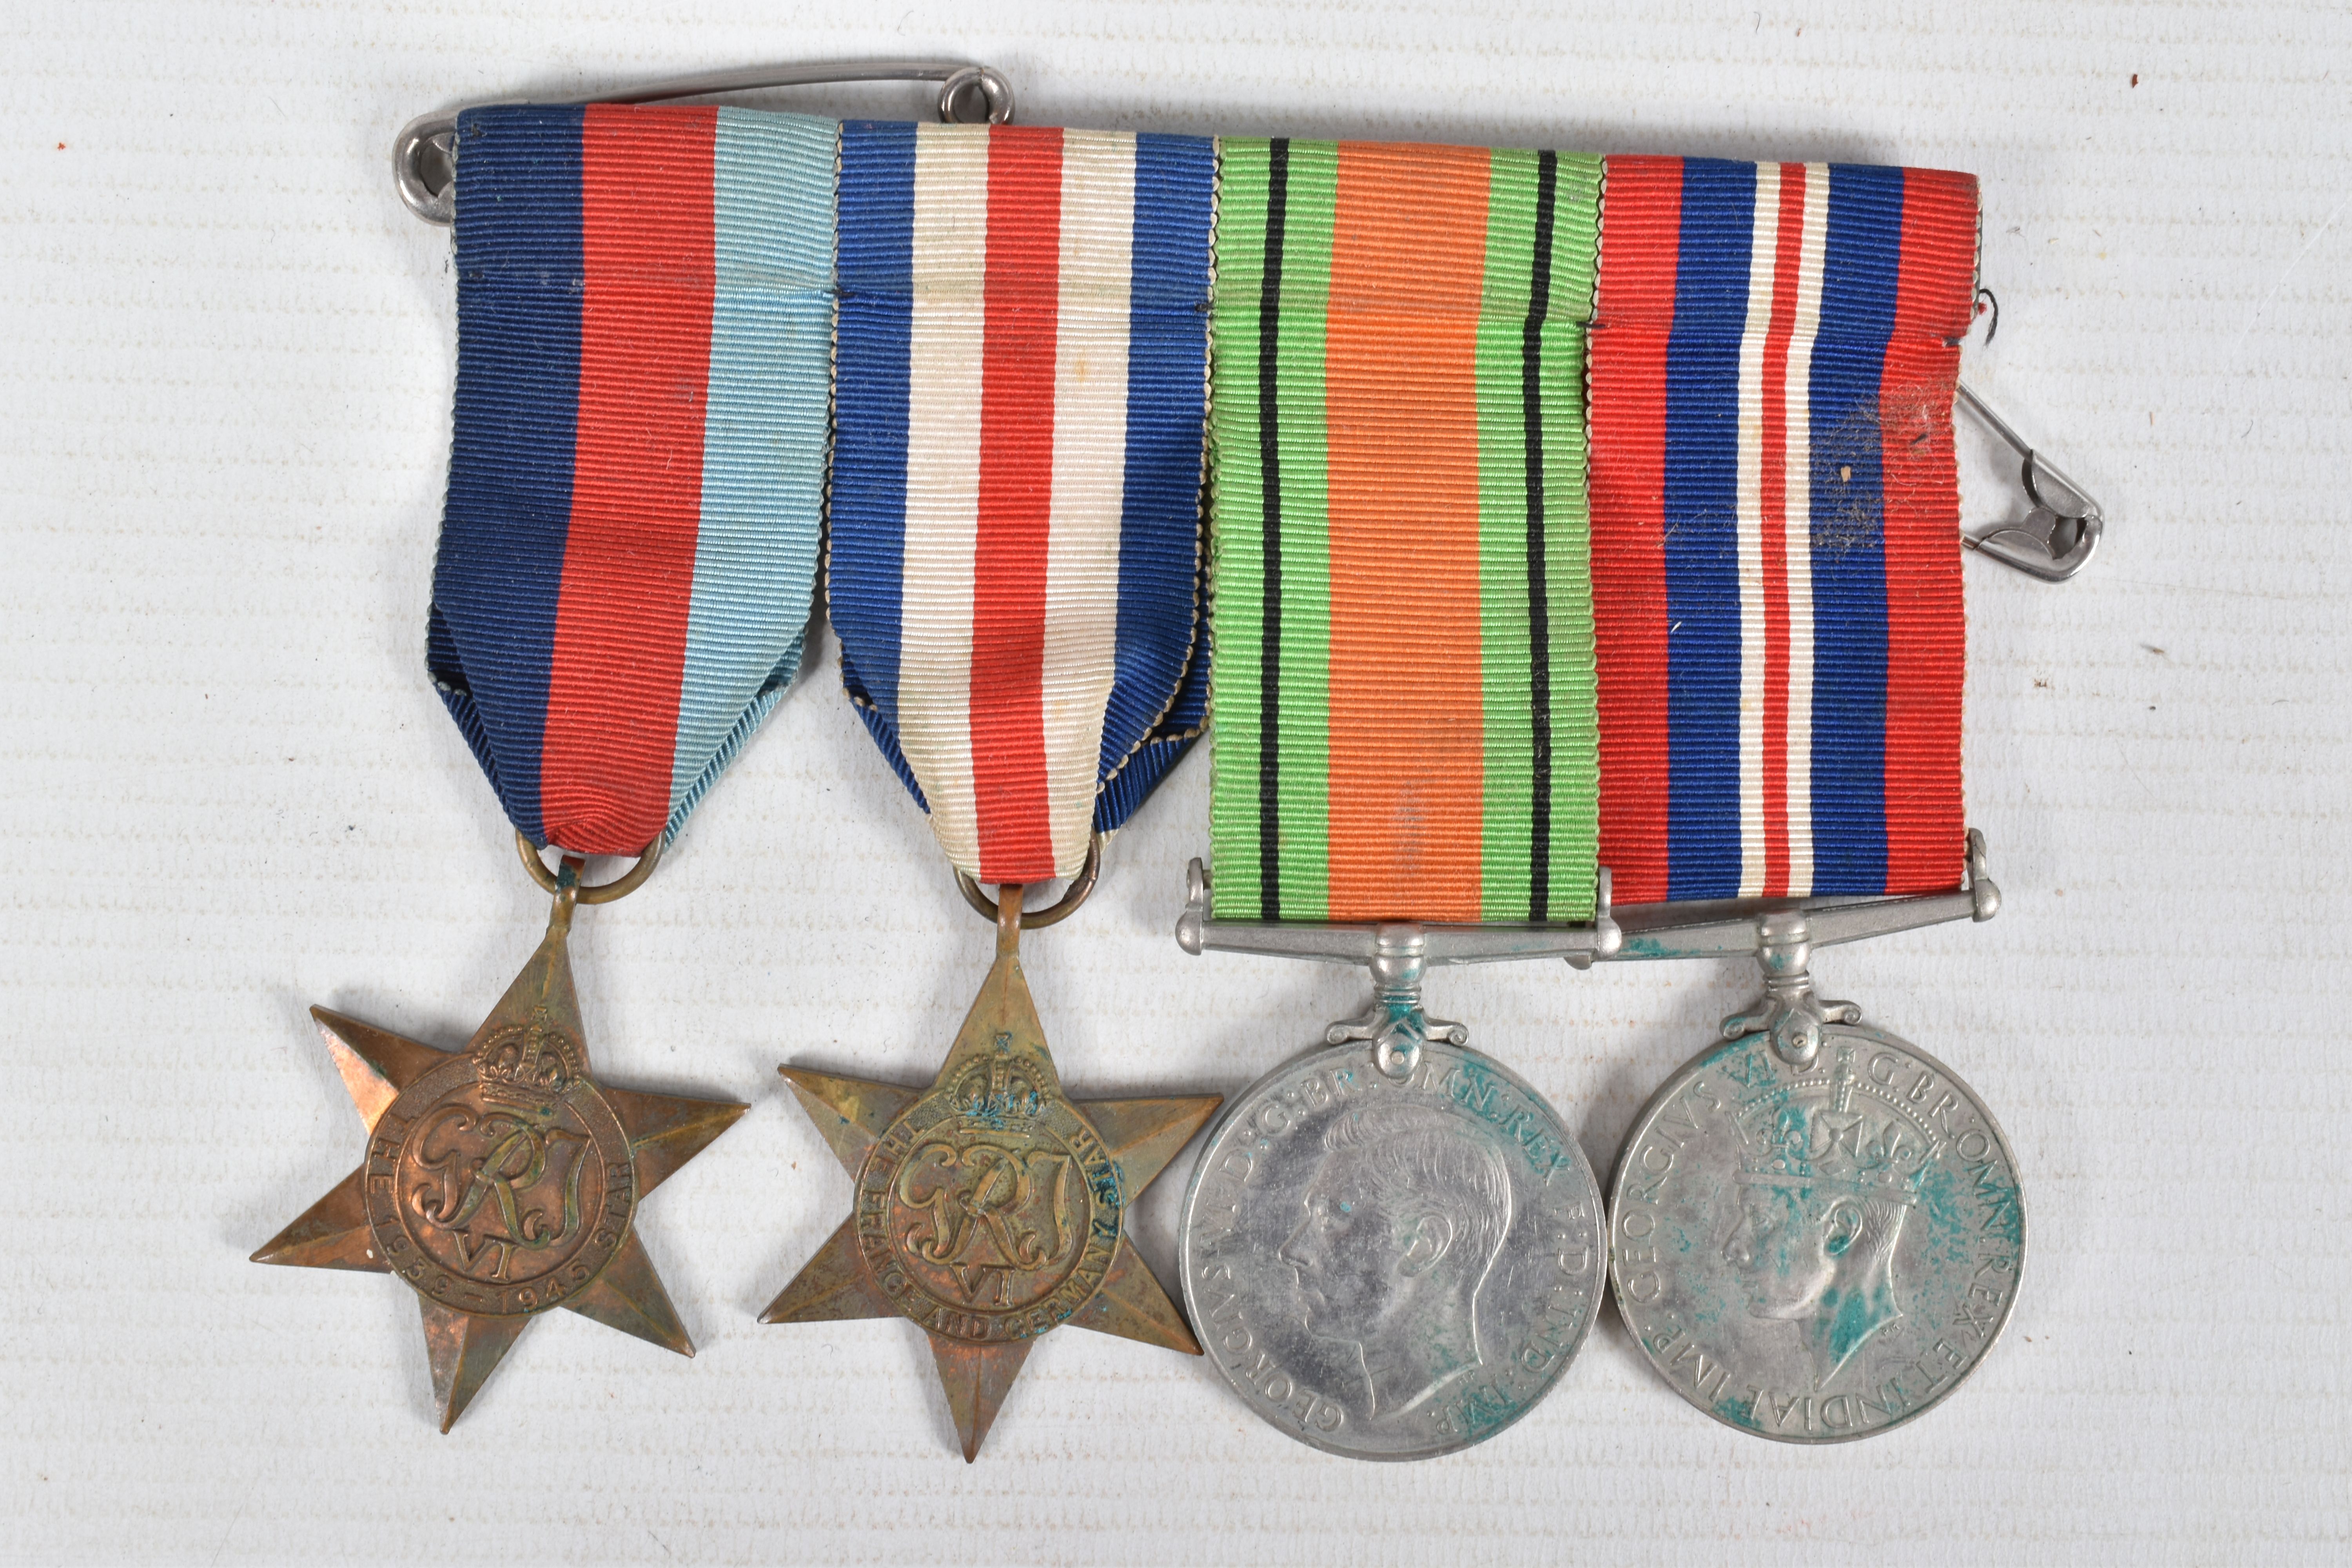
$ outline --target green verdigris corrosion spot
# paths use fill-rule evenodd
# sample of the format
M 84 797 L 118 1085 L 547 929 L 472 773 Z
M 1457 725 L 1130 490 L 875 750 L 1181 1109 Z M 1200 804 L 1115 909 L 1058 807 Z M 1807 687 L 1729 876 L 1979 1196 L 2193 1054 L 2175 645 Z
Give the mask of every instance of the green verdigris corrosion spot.
M 1489 1383 L 1480 1383 L 1467 1389 L 1452 1412 L 1460 1436 L 1470 1444 L 1481 1441 L 1514 1420 L 1524 1409 L 1523 1404 L 1511 1398 L 1501 1386 Z

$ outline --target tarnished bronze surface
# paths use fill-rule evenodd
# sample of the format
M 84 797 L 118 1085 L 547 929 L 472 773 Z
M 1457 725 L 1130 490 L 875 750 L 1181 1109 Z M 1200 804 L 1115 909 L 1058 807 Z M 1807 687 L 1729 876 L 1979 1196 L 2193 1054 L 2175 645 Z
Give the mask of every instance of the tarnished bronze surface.
M 1075 1103 L 1064 1095 L 1018 960 L 1020 889 L 1001 889 L 997 957 L 946 1061 L 927 1090 L 783 1068 L 782 1074 L 855 1182 L 854 1212 L 761 1316 L 767 1323 L 905 1316 L 927 1330 L 966 1461 L 973 1460 L 1034 1339 L 1065 1321 L 1197 1355 L 1201 1350 L 1177 1309 L 1124 1234 L 1125 1211 L 1219 1106 L 1215 1096 Z
M 311 1010 L 370 1135 L 364 1163 L 254 1256 L 255 1262 L 395 1273 L 418 1292 L 442 1432 L 447 1432 L 534 1315 L 559 1306 L 690 1357 L 693 1348 L 631 1223 L 643 1198 L 743 1114 L 744 1105 L 606 1089 L 592 1078 L 566 944 L 575 890 L 568 868 L 544 941 L 463 1052 L 445 1052 L 320 1007 Z

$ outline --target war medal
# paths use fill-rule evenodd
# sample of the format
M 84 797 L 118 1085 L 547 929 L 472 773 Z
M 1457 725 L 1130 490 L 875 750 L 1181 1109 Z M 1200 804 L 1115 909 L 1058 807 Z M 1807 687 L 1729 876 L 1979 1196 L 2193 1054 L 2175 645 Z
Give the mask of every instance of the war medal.
M 1620 910 L 1627 938 L 1619 956 L 1684 957 L 1754 951 L 1767 992 L 1759 1006 L 1724 1020 L 1724 1042 L 1701 1054 L 1661 1087 L 1629 1131 L 1612 1184 L 1612 1276 L 1621 1313 L 1657 1370 L 1691 1403 L 1738 1429 L 1790 1442 L 1836 1442 L 1872 1435 L 1921 1414 L 1951 1392 L 1993 1345 L 2015 1301 L 2024 1255 L 2024 1215 L 2015 1159 L 1993 1115 L 1950 1069 L 1893 1035 L 1863 1026 L 1856 1005 L 1815 997 L 1808 967 L 1812 948 L 1956 919 L 1990 919 L 2000 894 L 1984 874 L 1982 838 L 1969 833 L 1969 884 L 1956 893 L 1874 900 L 1790 900 L 1758 914 L 1669 906 Z
M 1812 991 L 1809 958 L 1815 948 L 1953 919 L 1990 919 L 2000 901 L 1961 816 L 1960 716 L 1965 636 L 1952 416 L 1959 343 L 1972 315 L 1979 205 L 1971 177 L 1927 170 L 1623 157 L 1609 159 L 1591 357 L 1594 595 L 1600 684 L 1601 856 L 1612 871 L 1622 960 L 1754 954 L 1766 995 L 1660 1090 L 1629 1133 L 1612 1182 L 1612 1272 L 1620 1311 L 1659 1372 L 1686 1400 L 1740 1430 L 1794 1442 L 1836 1441 L 1881 1432 L 1937 1403 L 1988 1350 L 2015 1300 L 2025 1237 L 2014 1160 L 1991 1115 L 1948 1068 Z M 2038 530 L 1996 529 L 1979 547 L 2047 578 L 2077 570 L 2096 539 L 2096 508 L 2026 451 L 2025 482 L 2079 500 L 2072 518 L 2041 506 Z
M 1251 1408 L 1288 1436 L 1338 1454 L 1390 1460 L 1432 1457 L 1486 1439 L 1523 1415 L 1554 1385 L 1591 1331 L 1606 1261 L 1599 1191 L 1578 1142 L 1538 1093 L 1422 1011 L 1424 971 L 1436 964 L 1607 952 L 1617 940 L 1594 850 L 1594 697 L 1584 480 L 1583 366 L 1600 189 L 1599 160 L 1545 152 L 1229 139 L 1222 144 L 1212 446 L 1214 597 L 1213 884 L 1196 862 L 1180 942 L 1205 948 L 1367 963 L 1376 994 L 1370 1010 L 1241 1095 L 1211 1134 L 1181 1212 L 1184 1294 L 1212 1360 Z
M 840 141 L 839 343 L 828 588 L 846 688 L 883 752 L 921 804 L 971 901 L 997 923 L 996 960 L 947 1060 L 929 1089 L 865 1082 L 787 1066 L 783 1073 L 853 1178 L 853 1214 L 762 1316 L 770 1323 L 904 1315 L 928 1333 L 966 1461 L 975 1458 L 1034 1340 L 1065 1321 L 1197 1355 L 1193 1335 L 1123 1232 L 1128 1208 L 1218 1105 L 1216 1097 L 1077 1103 L 1066 1096 L 1020 970 L 1019 934 L 1065 917 L 1093 886 L 1102 838 L 1127 818 L 1201 730 L 1207 664 L 1197 635 L 1198 505 L 1213 146 L 1203 139 L 1014 128 L 848 123 Z M 1053 910 L 1022 914 L 1023 885 L 1068 877 L 1073 887 Z
M 463 1052 L 446 1052 L 325 1010 L 313 1010 L 370 1136 L 362 1166 L 256 1256 L 257 1261 L 394 1273 L 419 1294 L 441 1427 L 446 1433 L 534 1317 L 561 1307 L 687 1355 L 692 1348 L 635 1226 L 638 1208 L 657 1185 L 736 1120 L 744 1105 L 619 1090 L 594 1079 L 565 946 L 576 905 L 614 900 L 644 882 L 699 799 L 793 679 L 814 591 L 830 321 L 832 122 L 736 110 L 589 107 L 470 110 L 457 121 L 455 209 L 460 325 L 455 447 L 427 637 L 432 677 L 514 822 L 526 866 L 555 899 L 545 941 Z M 613 884 L 582 886 L 584 856 L 638 853 L 636 868 Z M 564 850 L 550 873 L 537 846 Z
M 1885 1032 L 1830 1021 L 1810 1062 L 1789 1057 L 1769 1035 L 1746 1034 L 1701 1056 L 1665 1083 L 1633 1127 L 1612 1187 L 1616 1285 L 1621 1309 L 1654 1364 L 1684 1396 L 1733 1427 L 1785 1441 L 1832 1442 L 1872 1435 L 1923 1413 L 1954 1390 L 1996 1341 L 2014 1302 L 2024 1254 L 2024 1221 L 2014 1158 L 1993 1117 L 1947 1067 Z

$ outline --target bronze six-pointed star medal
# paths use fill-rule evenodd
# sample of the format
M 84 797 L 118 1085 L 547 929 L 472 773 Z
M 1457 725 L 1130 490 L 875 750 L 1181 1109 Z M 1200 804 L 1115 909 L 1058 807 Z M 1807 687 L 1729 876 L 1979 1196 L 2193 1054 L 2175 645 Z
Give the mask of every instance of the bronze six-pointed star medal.
M 317 1006 L 311 1010 L 370 1135 L 364 1163 L 252 1258 L 263 1263 L 394 1273 L 418 1293 L 441 1430 L 447 1432 L 534 1317 L 560 1307 L 690 1357 L 694 1349 L 632 1224 L 643 1198 L 740 1117 L 745 1105 L 609 1089 L 593 1078 L 566 946 L 578 863 L 568 859 L 546 938 L 464 1050 L 449 1053 Z
M 1221 1104 L 1216 1096 L 1073 1102 L 1064 1094 L 1018 960 L 1020 888 L 1000 888 L 997 957 L 947 1059 L 927 1089 L 782 1068 L 781 1071 L 855 1182 L 853 1213 L 761 1316 L 769 1323 L 906 1316 L 926 1330 L 966 1461 L 974 1459 L 1035 1338 L 1066 1322 L 1196 1355 L 1202 1350 L 1178 1310 L 1124 1233 L 1126 1210 Z

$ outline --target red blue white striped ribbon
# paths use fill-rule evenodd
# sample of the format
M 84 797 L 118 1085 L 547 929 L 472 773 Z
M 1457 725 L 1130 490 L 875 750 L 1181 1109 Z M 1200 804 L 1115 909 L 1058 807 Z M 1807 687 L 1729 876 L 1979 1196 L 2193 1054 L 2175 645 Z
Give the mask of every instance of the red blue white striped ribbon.
M 730 108 L 494 107 L 459 117 L 456 209 L 460 347 L 454 446 L 428 638 L 430 671 L 513 822 L 531 840 L 584 853 L 636 853 L 677 826 L 780 697 L 796 669 L 811 606 L 824 469 L 831 304 L 834 121 Z
M 1195 634 L 1213 144 L 1202 139 L 1040 129 L 848 122 L 842 130 L 835 436 L 827 584 L 847 688 L 958 868 L 988 882 L 1031 882 L 1077 872 L 1093 829 L 1116 827 L 1196 733 L 1204 665 Z
M 1612 156 L 1607 163 L 1591 372 L 1592 556 L 1601 722 L 1601 851 L 1620 903 L 1731 897 L 1901 893 L 1951 888 L 1961 876 L 1960 706 L 1965 642 L 1951 418 L 1958 346 L 1973 305 L 1978 199 L 1971 176 L 1914 169 Z

